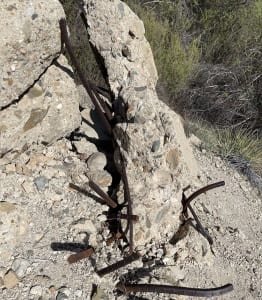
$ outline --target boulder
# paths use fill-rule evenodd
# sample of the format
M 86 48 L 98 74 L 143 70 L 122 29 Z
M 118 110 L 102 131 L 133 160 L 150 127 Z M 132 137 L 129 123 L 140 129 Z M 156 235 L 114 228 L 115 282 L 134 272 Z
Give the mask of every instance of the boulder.
M 41 0 L 29 1 L 20 1 L 4 0 L 0 2 L 0 28 L 5 29 L 1 31 L 0 40 L 0 108 L 8 105 L 21 97 L 25 92 L 29 88 L 34 84 L 50 65 L 53 60 L 60 54 L 61 46 L 59 25 L 58 20 L 64 16 L 64 11 L 59 1 L 55 0 L 45 1 Z
M 26 150 L 33 143 L 37 143 L 46 145 L 52 143 L 60 138 L 70 134 L 74 129 L 80 126 L 81 120 L 81 115 L 79 109 L 79 95 L 73 79 L 63 70 L 58 66 L 60 65 L 71 70 L 65 57 L 61 56 L 58 60 L 58 63 L 51 66 L 20 100 L 16 105 L 12 105 L 0 112 L 0 156 L 6 154 L 6 158 L 10 160 L 20 153 Z
M 139 224 L 135 224 L 134 241 L 139 245 L 144 244 L 153 239 L 165 241 L 173 235 L 180 223 L 179 218 L 181 211 L 181 189 L 196 179 L 197 166 L 192 151 L 184 133 L 180 117 L 159 100 L 155 88 L 157 80 L 157 73 L 149 43 L 144 36 L 145 30 L 142 22 L 131 10 L 126 4 L 118 0 L 106 0 L 96 1 L 86 0 L 86 11 L 90 41 L 103 58 L 108 76 L 108 81 L 117 101 L 124 103 L 127 108 L 127 122 L 118 123 L 114 129 L 114 136 L 120 150 L 115 152 L 115 161 L 120 170 L 120 151 L 127 164 L 127 172 L 133 204 L 133 213 L 140 216 Z

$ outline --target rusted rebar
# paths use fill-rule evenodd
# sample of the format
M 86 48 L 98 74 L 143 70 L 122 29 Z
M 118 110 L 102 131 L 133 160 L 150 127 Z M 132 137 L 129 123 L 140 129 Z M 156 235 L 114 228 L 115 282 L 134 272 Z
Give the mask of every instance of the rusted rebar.
M 89 82 L 85 77 L 77 60 L 72 49 L 72 46 L 68 35 L 67 28 L 66 20 L 64 18 L 59 21 L 61 33 L 62 42 L 65 44 L 67 51 L 74 66 L 80 79 L 88 94 L 91 100 L 94 105 L 96 110 L 100 117 L 104 125 L 106 130 L 109 135 L 112 135 L 112 129 L 108 119 L 105 116 L 92 90 Z
M 122 213 L 114 215 L 113 214 L 111 215 L 107 215 L 107 221 L 116 220 L 121 220 L 121 219 L 123 220 L 132 219 L 133 222 L 138 222 L 139 220 L 139 216 L 137 215 L 133 215 L 121 214 Z
M 94 252 L 94 248 L 91 247 L 83 251 L 79 252 L 75 254 L 70 255 L 67 260 L 69 264 L 71 264 L 79 261 L 86 258 L 90 257 Z
M 116 208 L 117 206 L 117 205 L 103 190 L 96 184 L 91 180 L 89 180 L 89 187 L 95 191 L 106 203 L 108 205 L 112 208 Z
M 116 286 L 117 289 L 124 293 L 150 292 L 155 293 L 161 293 L 181 295 L 197 297 L 209 297 L 222 295 L 229 292 L 233 290 L 233 285 L 231 284 L 227 284 L 223 286 L 215 288 L 205 289 L 191 288 L 165 285 L 147 284 L 128 284 L 119 282 Z
M 225 183 L 224 181 L 220 181 L 206 186 L 198 190 L 192 194 L 187 198 L 185 195 L 185 191 L 191 186 L 186 187 L 183 191 L 182 198 L 183 211 L 182 212 L 185 217 L 188 218 L 188 214 L 187 209 L 189 209 L 196 222 L 197 226 L 197 228 L 196 229 L 207 239 L 211 246 L 213 244 L 213 240 L 206 230 L 204 228 L 198 218 L 190 203 L 191 203 L 193 199 L 194 199 L 201 194 L 206 192 L 209 190 L 225 185 Z
M 129 185 L 127 176 L 126 171 L 126 169 L 124 161 L 122 154 L 121 155 L 122 174 L 122 178 L 124 186 L 124 198 L 127 203 L 127 213 L 128 217 L 127 218 L 128 224 L 127 228 L 129 229 L 129 253 L 131 254 L 133 251 L 133 246 L 134 248 L 133 241 L 133 221 L 131 216 L 133 215 L 132 210 L 132 201 L 131 199 Z
M 102 269 L 97 271 L 97 274 L 101 277 L 107 274 L 117 270 L 120 268 L 125 266 L 140 258 L 140 256 L 138 252 L 133 252 L 133 253 L 122 260 L 117 262 Z
M 107 104 L 101 97 L 98 92 L 96 88 L 95 88 L 93 89 L 92 89 L 97 100 L 98 100 L 106 115 L 108 120 L 110 121 L 112 118 L 112 114 Z
M 198 190 L 192 194 L 187 198 L 183 195 L 184 196 L 182 200 L 183 208 L 183 213 L 187 218 L 187 210 L 188 206 L 191 202 L 194 199 L 201 194 L 207 192 L 207 191 L 218 187 L 226 185 L 224 181 L 219 181 L 221 182 L 214 183 L 206 186 Z
M 191 205 L 192 204 L 188 204 L 188 207 L 196 222 L 197 226 L 197 231 L 199 231 L 208 241 L 210 245 L 213 245 L 213 240 L 206 230 L 205 230 L 197 216 Z

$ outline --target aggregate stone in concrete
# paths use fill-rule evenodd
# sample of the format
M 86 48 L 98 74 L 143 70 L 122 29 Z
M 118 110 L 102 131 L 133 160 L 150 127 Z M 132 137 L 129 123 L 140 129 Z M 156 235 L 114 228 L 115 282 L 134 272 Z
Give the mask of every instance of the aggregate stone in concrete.
M 76 86 L 72 78 L 64 71 L 53 64 L 47 71 L 23 97 L 16 105 L 12 105 L 0 112 L 0 124 L 1 129 L 0 142 L 0 155 L 5 155 L 6 161 L 11 160 L 27 150 L 30 145 L 34 143 L 45 144 L 49 144 L 60 138 L 70 134 L 75 129 L 80 126 L 81 118 L 79 107 L 78 95 Z M 69 67 L 65 57 L 61 55 L 58 62 L 65 67 Z
M 20 97 L 40 76 L 51 63 L 54 58 L 57 57 L 61 49 L 59 22 L 60 18 L 64 17 L 64 12 L 60 2 L 56 0 L 46 1 L 37 0 L 29 2 L 27 1 L 17 1 L 5 0 L 0 2 L 0 28 L 3 28 L 0 38 L 0 67 L 1 71 L 0 78 L 0 108 L 9 104 Z

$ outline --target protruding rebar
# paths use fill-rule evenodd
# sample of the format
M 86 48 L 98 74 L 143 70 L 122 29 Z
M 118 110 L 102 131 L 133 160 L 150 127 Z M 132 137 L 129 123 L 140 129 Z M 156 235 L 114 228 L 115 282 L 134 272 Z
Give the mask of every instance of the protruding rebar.
M 205 289 L 191 288 L 165 285 L 145 284 L 128 284 L 119 282 L 116 286 L 117 289 L 124 293 L 150 292 L 155 293 L 161 293 L 181 295 L 197 297 L 207 297 L 218 296 L 229 292 L 233 290 L 233 285 L 231 284 L 227 284 L 223 286 L 215 288 Z
M 117 206 L 117 205 L 103 190 L 96 184 L 91 180 L 89 180 L 89 187 L 93 189 L 106 203 L 108 205 L 112 208 L 116 208 Z
M 191 202 L 194 199 L 201 194 L 207 192 L 207 191 L 218 187 L 226 185 L 224 181 L 219 181 L 221 182 L 214 183 L 206 186 L 198 190 L 192 194 L 187 198 L 185 196 L 182 200 L 183 208 L 183 213 L 187 218 L 187 210 L 188 206 Z
M 86 258 L 90 257 L 94 252 L 94 248 L 91 247 L 83 251 L 79 252 L 75 254 L 70 255 L 67 260 L 68 260 L 68 263 L 71 264 L 79 261 Z
M 132 219 L 133 222 L 138 222 L 139 220 L 139 216 L 137 215 L 131 215 L 123 214 L 119 214 L 117 215 L 107 215 L 107 221 L 116 220 L 121 220 L 121 219 L 123 220 Z
M 76 69 L 78 75 L 90 98 L 94 105 L 96 110 L 98 113 L 103 123 L 108 134 L 110 135 L 112 134 L 112 130 L 111 126 L 109 122 L 105 116 L 92 90 L 89 82 L 85 77 L 76 58 L 72 49 L 72 46 L 68 35 L 67 28 L 66 20 L 61 18 L 59 22 L 60 26 L 61 34 L 62 41 L 65 45 L 71 60 Z
M 129 253 L 131 254 L 133 251 L 133 246 L 134 248 L 133 241 L 133 221 L 131 215 L 133 215 L 132 210 L 132 201 L 131 199 L 129 185 L 127 176 L 126 171 L 126 169 L 123 157 L 121 154 L 122 173 L 122 178 L 124 186 L 124 198 L 126 202 L 127 200 L 127 213 L 128 217 L 127 218 L 128 222 L 129 236 Z
M 127 265 L 140 258 L 140 256 L 137 252 L 133 252 L 133 253 L 122 260 L 115 263 L 107 267 L 97 271 L 97 274 L 101 277 L 118 269 Z

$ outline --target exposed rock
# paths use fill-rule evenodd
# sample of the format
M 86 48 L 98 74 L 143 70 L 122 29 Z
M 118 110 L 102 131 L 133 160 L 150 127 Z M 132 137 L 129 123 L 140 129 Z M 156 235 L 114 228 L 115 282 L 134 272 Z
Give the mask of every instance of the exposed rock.
M 44 176 L 40 176 L 36 178 L 35 178 L 34 182 L 38 190 L 41 191 L 47 188 L 48 186 L 48 179 Z
M 0 231 L 1 241 L 0 245 L 1 261 L 4 264 L 8 262 L 11 257 L 16 246 L 20 243 L 21 239 L 25 233 L 28 225 L 28 220 L 25 214 L 20 207 L 14 205 L 10 203 L 4 202 L 0 202 Z
M 60 288 L 56 298 L 56 300 L 63 300 L 68 299 L 70 298 L 70 294 L 71 294 L 69 289 L 67 287 L 63 287 L 61 288 Z
M 18 258 L 16 259 L 15 259 L 12 265 L 12 269 L 14 270 L 18 277 L 22 278 L 26 273 L 27 268 L 29 267 L 30 263 L 29 261 L 25 259 Z
M 0 39 L 0 70 L 1 68 L 0 83 L 1 88 L 0 95 L 0 108 L 9 104 L 20 97 L 39 77 L 51 63 L 55 57 L 59 55 L 61 48 L 59 24 L 58 21 L 64 14 L 61 4 L 56 0 L 47 1 L 36 0 L 32 2 L 22 1 L 15 2 L 10 0 L 6 0 L 0 2 L 0 27 L 4 29 L 1 34 Z M 34 91 L 34 97 L 39 96 L 44 92 L 39 85 Z
M 90 139 L 99 139 L 100 141 L 105 140 L 110 140 L 110 137 L 108 136 L 104 127 L 100 120 L 100 118 L 94 109 L 85 109 L 81 112 L 82 118 L 82 123 L 80 129 L 80 133 L 81 133 L 85 136 Z
M 78 220 L 73 222 L 73 226 L 71 227 L 75 230 L 78 230 L 80 232 L 86 232 L 90 234 L 93 234 L 97 232 L 97 228 L 96 228 L 91 220 L 81 219 Z
M 127 107 L 127 122 L 118 123 L 114 129 L 114 137 L 127 164 L 127 172 L 133 204 L 133 211 L 140 216 L 140 221 L 135 227 L 137 238 L 145 243 L 153 238 L 160 239 L 169 235 L 178 227 L 181 208 L 181 187 L 187 186 L 196 175 L 196 164 L 190 147 L 184 133 L 180 118 L 176 113 L 172 111 L 164 104 L 159 101 L 155 89 L 157 74 L 151 49 L 144 35 L 145 30 L 142 22 L 129 8 L 126 4 L 118 0 L 111 1 L 107 0 L 99 1 L 86 0 L 88 29 L 90 40 L 103 58 L 107 70 L 110 87 L 118 103 Z M 121 170 L 119 152 L 117 150 L 114 158 L 120 172 Z
M 97 153 L 94 153 L 88 158 L 87 165 L 90 171 L 101 170 L 103 170 L 106 165 L 107 162 L 105 154 L 104 154 L 100 152 L 95 152 Z
M 93 181 L 100 187 L 102 188 L 106 188 L 111 185 L 112 181 L 112 177 L 111 176 L 108 172 L 104 170 L 99 170 L 99 169 L 87 173 L 88 177 Z
M 78 153 L 82 155 L 80 156 L 84 158 L 82 159 L 86 159 L 95 152 L 97 152 L 97 150 L 96 146 L 92 143 L 89 142 L 84 138 L 79 141 L 73 141 L 73 145 L 74 145 Z
M 30 294 L 40 296 L 42 295 L 42 287 L 38 285 L 34 285 L 36 286 L 32 286 L 30 290 Z
M 68 299 L 68 296 L 64 293 L 59 291 L 56 297 L 56 300 L 64 300 Z
M 2 127 L 0 138 L 0 155 L 5 153 L 10 160 L 28 149 L 32 143 L 50 144 L 56 140 L 69 134 L 76 128 L 80 126 L 81 117 L 79 112 L 78 95 L 74 81 L 68 74 L 53 64 L 41 78 L 18 103 L 17 105 L 13 105 L 0 112 L 1 125 Z M 61 56 L 57 62 L 64 67 L 69 68 L 65 57 Z M 40 87 L 43 91 L 40 95 L 39 92 Z
M 0 202 L 0 212 L 3 213 L 8 213 L 14 210 L 15 210 L 15 205 L 11 203 L 5 202 Z
M 152 145 L 151 151 L 153 152 L 157 152 L 159 150 L 161 143 L 160 139 L 159 139 L 155 141 L 154 141 Z
M 6 164 L 5 171 L 7 173 L 15 173 L 16 172 L 16 168 L 15 164 L 8 164 L 7 166 Z
M 4 282 L 5 287 L 8 289 L 10 289 L 14 287 L 18 284 L 19 280 L 18 276 L 16 274 L 13 270 L 9 270 L 4 276 L 3 280 Z

